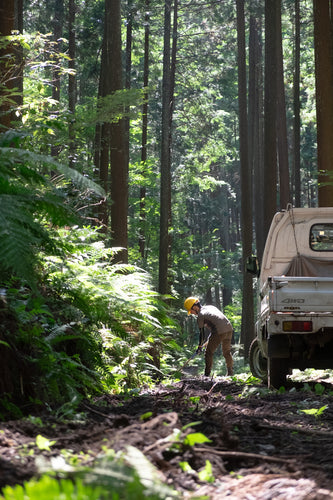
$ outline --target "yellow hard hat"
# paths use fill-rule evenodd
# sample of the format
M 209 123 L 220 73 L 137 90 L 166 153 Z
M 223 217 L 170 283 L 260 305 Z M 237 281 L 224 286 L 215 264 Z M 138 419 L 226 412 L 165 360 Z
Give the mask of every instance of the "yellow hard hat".
M 195 297 L 189 297 L 185 300 L 184 305 L 185 308 L 188 312 L 188 314 L 191 314 L 191 310 L 194 304 L 200 301 L 199 300 L 199 299 Z

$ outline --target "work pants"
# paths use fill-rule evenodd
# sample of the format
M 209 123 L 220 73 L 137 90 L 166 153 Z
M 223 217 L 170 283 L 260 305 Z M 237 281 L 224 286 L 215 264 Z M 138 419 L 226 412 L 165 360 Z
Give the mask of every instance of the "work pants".
M 227 375 L 233 375 L 233 359 L 231 353 L 231 343 L 233 331 L 232 330 L 220 334 L 216 333 L 212 333 L 210 337 L 206 348 L 205 355 L 205 375 L 209 376 L 211 372 L 213 364 L 213 355 L 221 343 L 222 345 L 222 352 L 226 362 L 227 371 Z

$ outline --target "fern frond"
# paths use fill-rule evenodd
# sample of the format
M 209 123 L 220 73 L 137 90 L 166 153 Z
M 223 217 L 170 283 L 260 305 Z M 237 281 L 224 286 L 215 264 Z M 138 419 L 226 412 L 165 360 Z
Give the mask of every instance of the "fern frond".
M 50 172 L 55 171 L 55 170 L 62 174 L 65 178 L 69 179 L 80 188 L 92 190 L 99 195 L 104 197 L 104 191 L 102 187 L 97 185 L 97 184 L 77 171 L 56 161 L 55 159 L 49 156 L 36 153 L 26 149 L 3 147 L 0 149 L 0 153 L 3 158 L 9 158 L 11 162 L 17 165 L 27 165 L 34 166 L 34 171 L 37 166 L 46 168 Z M 19 170 L 22 176 L 22 171 L 27 175 L 29 170 L 20 168 Z
M 29 211 L 29 205 L 23 200 L 18 197 L 14 197 L 0 194 L 0 238 L 1 242 L 0 249 L 0 264 L 1 268 L 13 271 L 16 275 L 20 276 L 29 281 L 33 278 L 35 272 L 34 267 L 36 251 L 43 247 L 47 246 L 54 251 L 55 247 L 48 233 L 43 226 L 36 222 Z
M 12 145 L 18 146 L 24 135 L 13 130 L 0 135 L 0 236 L 1 240 L 0 257 L 0 268 L 8 270 L 18 276 L 32 282 L 35 274 L 34 270 L 37 259 L 37 254 L 41 251 L 48 251 L 54 254 L 58 253 L 57 248 L 61 241 L 53 236 L 50 224 L 61 225 L 70 225 L 79 220 L 70 207 L 64 193 L 53 184 L 48 176 L 44 175 L 46 169 L 51 172 L 56 171 L 82 188 L 92 190 L 102 196 L 104 191 L 89 179 L 72 169 L 59 163 L 54 159 L 48 156 L 35 153 Z

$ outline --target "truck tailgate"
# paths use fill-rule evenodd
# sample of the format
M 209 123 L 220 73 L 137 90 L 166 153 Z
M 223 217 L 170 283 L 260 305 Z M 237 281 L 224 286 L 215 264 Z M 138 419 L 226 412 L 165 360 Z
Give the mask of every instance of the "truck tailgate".
M 273 277 L 270 284 L 271 290 L 271 296 L 270 298 L 272 311 L 309 312 L 329 312 L 333 311 L 333 278 L 295 277 Z

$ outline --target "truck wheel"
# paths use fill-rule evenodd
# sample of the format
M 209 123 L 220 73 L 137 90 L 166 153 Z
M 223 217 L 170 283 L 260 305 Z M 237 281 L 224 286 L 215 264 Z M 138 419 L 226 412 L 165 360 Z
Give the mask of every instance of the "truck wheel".
M 273 388 L 278 389 L 282 386 L 286 386 L 286 377 L 289 372 L 288 359 L 284 358 L 274 358 L 268 357 L 268 386 Z
M 249 349 L 249 363 L 252 374 L 256 377 L 259 378 L 265 382 L 267 382 L 267 359 L 263 357 L 263 356 L 259 347 L 258 339 L 256 337 L 252 342 Z

